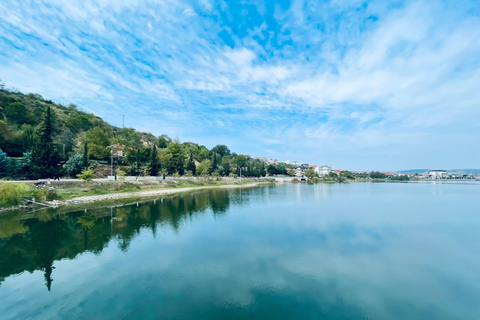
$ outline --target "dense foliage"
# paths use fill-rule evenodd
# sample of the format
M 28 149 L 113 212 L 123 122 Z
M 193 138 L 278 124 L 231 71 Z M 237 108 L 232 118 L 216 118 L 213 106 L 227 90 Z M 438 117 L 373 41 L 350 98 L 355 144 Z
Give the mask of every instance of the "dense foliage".
M 10 171 L 10 160 L 4 152 L 0 149 L 0 178 L 6 176 Z
M 390 180 L 397 181 L 408 181 L 411 179 L 406 175 L 396 175 L 398 176 L 394 176 L 390 177 Z
M 85 168 L 84 163 L 84 156 L 83 156 L 79 154 L 73 154 L 75 155 L 71 156 L 65 164 L 64 168 L 65 170 L 65 174 L 71 177 L 75 177 L 82 172 L 83 169 Z
M 210 150 L 204 146 L 190 142 L 181 143 L 178 139 L 172 139 L 164 134 L 157 137 L 149 133 L 139 132 L 130 128 L 120 128 L 110 125 L 95 115 L 81 111 L 73 104 L 66 106 L 54 103 L 37 94 L 24 94 L 0 85 L 0 151 L 0 175 L 22 179 L 54 178 L 65 175 L 75 177 L 90 167 L 93 162 L 108 164 L 112 162 L 115 167 L 123 166 L 125 174 L 138 175 L 175 175 L 181 176 L 185 174 L 195 175 L 263 177 L 267 174 L 286 174 L 286 165 L 267 165 L 262 161 L 234 153 L 225 145 L 217 145 Z
M 376 171 L 372 171 L 371 173 L 370 171 L 370 178 L 375 179 L 385 179 L 386 177 L 386 175 L 384 173 Z

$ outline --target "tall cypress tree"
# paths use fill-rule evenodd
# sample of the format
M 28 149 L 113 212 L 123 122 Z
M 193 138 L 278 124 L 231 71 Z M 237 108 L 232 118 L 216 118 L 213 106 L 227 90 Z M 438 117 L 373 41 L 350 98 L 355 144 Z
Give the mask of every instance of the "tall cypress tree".
M 88 145 L 87 141 L 85 141 L 84 146 L 83 164 L 83 168 L 86 169 L 89 167 L 88 150 Z
M 193 154 L 194 153 L 190 152 L 190 155 L 186 169 L 188 170 L 186 171 L 191 171 L 194 176 L 196 173 L 196 166 L 193 158 Z
M 219 162 L 218 155 L 215 151 L 212 156 L 212 163 L 211 167 L 210 172 L 211 173 L 218 169 Z
M 32 151 L 32 162 L 33 176 L 36 178 L 54 178 L 60 176 L 60 157 L 53 143 L 53 115 L 50 106 L 46 109 L 44 121 L 41 126 L 39 131 L 40 131 L 39 137 Z
M 158 152 L 156 146 L 157 145 L 154 145 L 151 153 L 150 164 L 150 175 L 153 176 L 158 176 L 160 169 L 160 162 L 158 156 Z

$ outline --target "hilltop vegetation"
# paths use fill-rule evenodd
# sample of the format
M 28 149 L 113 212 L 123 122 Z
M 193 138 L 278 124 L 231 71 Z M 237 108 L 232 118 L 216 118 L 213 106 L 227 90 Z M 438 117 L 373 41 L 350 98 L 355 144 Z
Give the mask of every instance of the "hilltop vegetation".
M 100 163 L 109 164 L 112 154 L 117 175 L 183 175 L 222 176 L 237 175 L 256 177 L 264 176 L 268 173 L 285 172 L 285 166 L 266 166 L 263 162 L 233 153 L 224 145 L 218 145 L 210 150 L 204 146 L 189 142 L 182 143 L 165 135 L 157 137 L 149 133 L 140 132 L 130 128 L 119 128 L 111 125 L 95 115 L 81 111 L 78 107 L 72 104 L 67 106 L 53 102 L 33 93 L 26 94 L 7 88 L 0 82 L 0 177 L 25 178 L 53 178 L 67 175 L 75 177 L 83 171 L 93 167 Z

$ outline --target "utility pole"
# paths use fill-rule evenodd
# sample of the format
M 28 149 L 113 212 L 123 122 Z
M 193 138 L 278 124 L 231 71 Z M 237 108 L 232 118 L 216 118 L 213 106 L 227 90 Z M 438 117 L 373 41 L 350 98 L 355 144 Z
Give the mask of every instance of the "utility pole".
M 125 128 L 125 123 L 124 118 L 125 120 L 124 115 L 122 115 L 123 117 L 123 128 Z
M 111 146 L 106 147 L 109 148 L 111 151 L 111 176 L 113 176 L 113 147 Z

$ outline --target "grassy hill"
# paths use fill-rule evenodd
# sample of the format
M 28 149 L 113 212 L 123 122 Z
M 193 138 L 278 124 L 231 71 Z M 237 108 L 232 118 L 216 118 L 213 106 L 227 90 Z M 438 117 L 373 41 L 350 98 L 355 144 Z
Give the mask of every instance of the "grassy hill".
M 71 104 L 67 106 L 55 103 L 50 100 L 44 99 L 41 95 L 32 93 L 26 94 L 19 92 L 7 90 L 2 86 L 0 89 L 0 148 L 11 157 L 20 157 L 23 153 L 31 148 L 32 139 L 42 120 L 43 115 L 49 105 L 54 112 L 55 120 L 55 142 L 63 146 L 65 144 L 66 152 L 70 152 L 74 147 L 73 143 L 77 137 L 81 132 L 85 132 L 95 127 L 99 127 L 104 130 L 115 131 L 119 129 L 110 125 L 95 115 L 81 111 L 75 105 Z
M 186 173 L 195 174 L 197 165 L 202 174 L 210 174 L 218 176 L 227 176 L 242 168 L 242 176 L 263 177 L 266 173 L 266 164 L 257 159 L 252 159 L 233 153 L 224 145 L 217 145 L 210 150 L 199 144 L 188 142 L 181 143 L 177 139 L 173 140 L 165 135 L 157 137 L 150 133 L 140 132 L 130 128 L 119 128 L 111 125 L 95 115 L 81 111 L 73 103 L 67 106 L 53 102 L 33 93 L 26 94 L 6 88 L 0 83 L 0 151 L 0 164 L 7 168 L 0 172 L 0 178 L 44 178 L 53 174 L 44 170 L 42 166 L 47 166 L 56 173 L 74 177 L 86 166 L 83 155 L 87 153 L 87 162 L 94 159 L 96 163 L 109 163 L 111 158 L 119 170 L 131 175 L 149 174 L 156 175 L 162 170 L 162 175 L 182 175 Z M 269 170 L 275 173 L 286 172 L 285 164 L 276 166 L 270 165 Z M 48 133 L 48 138 L 41 134 L 46 127 L 50 128 L 53 121 L 53 133 Z M 46 150 L 47 157 L 43 157 L 41 150 Z M 154 167 L 158 170 L 152 170 L 152 163 L 156 163 Z M 42 143 L 49 148 L 39 147 Z

